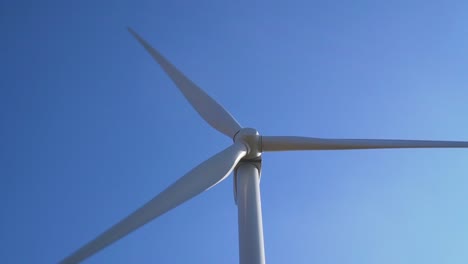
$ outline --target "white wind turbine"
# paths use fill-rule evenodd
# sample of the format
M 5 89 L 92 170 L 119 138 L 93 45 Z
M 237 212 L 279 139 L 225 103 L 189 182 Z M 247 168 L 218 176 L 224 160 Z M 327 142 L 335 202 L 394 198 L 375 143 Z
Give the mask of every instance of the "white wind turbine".
M 234 169 L 235 196 L 238 209 L 239 261 L 243 264 L 252 264 L 265 263 L 260 192 L 259 188 L 262 152 L 296 150 L 339 150 L 362 149 L 403 148 L 468 148 L 468 142 L 458 141 L 393 140 L 383 139 L 331 139 L 289 136 L 260 136 L 256 130 L 251 128 L 244 128 L 218 103 L 190 80 L 134 31 L 129 29 L 130 33 L 138 40 L 173 81 L 199 115 L 215 129 L 233 139 L 233 144 L 202 163 L 187 173 L 177 181 L 144 205 L 128 216 L 60 262 L 64 264 L 78 263 L 94 254 L 133 231 L 177 206 L 214 186 L 228 177 Z

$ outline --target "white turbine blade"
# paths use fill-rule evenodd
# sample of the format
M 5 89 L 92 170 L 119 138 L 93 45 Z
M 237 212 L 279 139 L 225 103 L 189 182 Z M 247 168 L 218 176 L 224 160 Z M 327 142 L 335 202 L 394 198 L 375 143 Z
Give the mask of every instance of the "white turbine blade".
M 128 234 L 157 217 L 163 214 L 204 191 L 212 187 L 227 177 L 242 157 L 246 155 L 246 146 L 240 143 L 234 143 L 234 144 L 210 158 L 193 169 L 150 201 L 134 212 L 88 243 L 59 263 L 66 264 L 78 263 Z
M 262 151 L 277 151 L 300 150 L 340 150 L 363 149 L 378 149 L 401 148 L 468 148 L 468 142 L 460 141 L 438 141 L 416 140 L 375 139 L 329 139 L 304 137 L 284 136 L 262 136 Z
M 241 128 L 240 124 L 235 120 L 233 116 L 218 103 L 188 78 L 166 59 L 155 49 L 134 31 L 129 28 L 129 32 L 139 41 L 172 80 L 192 106 L 206 122 L 207 122 L 214 128 L 220 132 L 232 138 Z

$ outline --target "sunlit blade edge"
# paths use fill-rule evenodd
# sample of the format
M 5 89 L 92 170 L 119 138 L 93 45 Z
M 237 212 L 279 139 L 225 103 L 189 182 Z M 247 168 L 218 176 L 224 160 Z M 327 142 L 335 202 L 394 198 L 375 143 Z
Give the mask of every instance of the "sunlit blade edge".
M 163 56 L 153 47 L 133 30 L 129 28 L 127 29 L 150 54 L 153 58 L 161 67 L 176 85 L 195 110 L 199 113 L 200 116 L 214 128 L 220 132 L 232 138 L 241 129 L 241 125 L 237 121 L 226 109 L 188 78 Z
M 316 138 L 287 136 L 262 136 L 262 151 L 279 151 L 302 150 L 341 150 L 364 149 L 379 149 L 402 148 L 468 148 L 468 142 L 464 141 L 444 141 L 422 140 L 410 140 L 388 139 L 334 139 Z
M 89 257 L 157 217 L 161 215 L 219 183 L 228 176 L 239 161 L 246 153 L 246 147 L 242 144 L 236 143 L 210 158 L 193 169 L 146 204 L 88 243 L 60 262 L 66 264 L 78 263 Z

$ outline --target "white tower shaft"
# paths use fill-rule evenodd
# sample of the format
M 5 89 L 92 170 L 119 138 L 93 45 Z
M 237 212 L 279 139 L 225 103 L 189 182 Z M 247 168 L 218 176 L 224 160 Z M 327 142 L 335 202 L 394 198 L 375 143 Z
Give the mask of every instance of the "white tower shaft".
M 255 164 L 250 162 L 241 162 L 236 172 L 236 186 L 238 213 L 239 250 L 239 260 L 240 264 L 264 264 L 265 262 L 262 215 L 260 189 L 259 182 L 260 184 L 259 170 Z

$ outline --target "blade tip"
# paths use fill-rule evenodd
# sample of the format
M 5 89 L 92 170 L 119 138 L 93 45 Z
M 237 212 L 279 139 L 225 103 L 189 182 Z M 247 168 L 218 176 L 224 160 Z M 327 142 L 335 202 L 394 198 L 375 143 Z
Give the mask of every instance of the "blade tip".
M 127 29 L 127 31 L 133 35 L 136 35 L 136 33 L 132 28 L 128 26 Z

